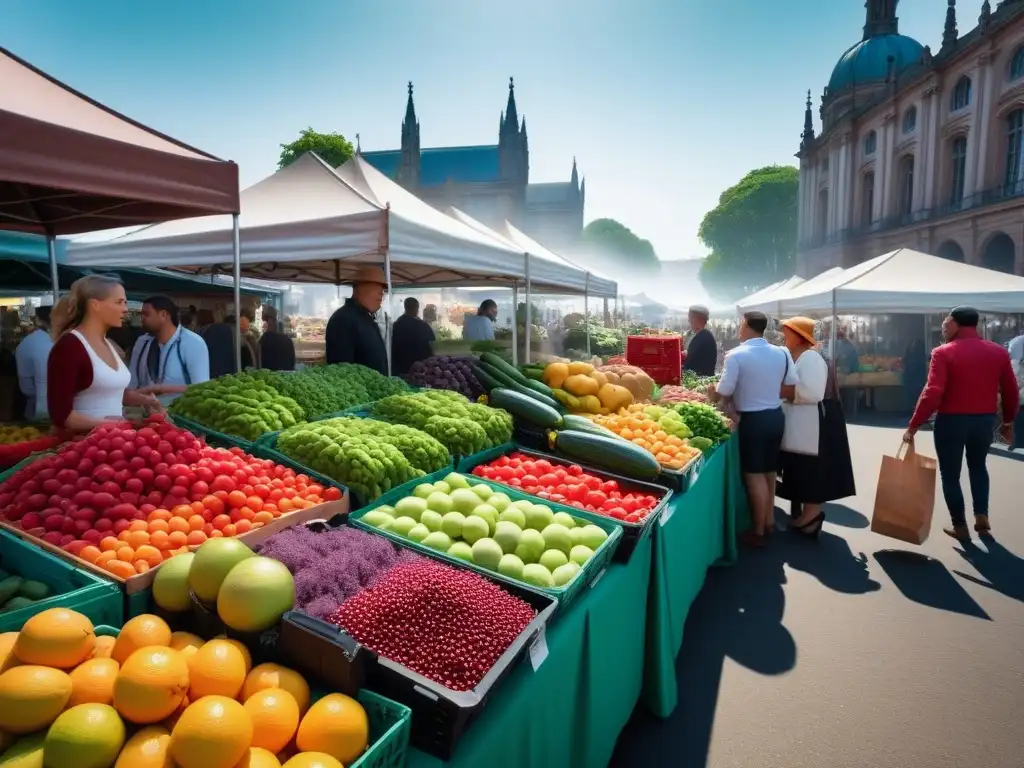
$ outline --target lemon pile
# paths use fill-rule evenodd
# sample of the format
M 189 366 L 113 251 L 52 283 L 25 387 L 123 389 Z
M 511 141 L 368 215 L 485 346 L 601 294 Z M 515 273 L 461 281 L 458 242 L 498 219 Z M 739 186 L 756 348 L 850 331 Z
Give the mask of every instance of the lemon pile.
M 253 665 L 246 646 L 225 636 L 207 641 L 189 633 L 175 632 L 158 616 L 142 615 L 128 621 L 116 637 L 97 637 L 90 619 L 72 610 L 54 607 L 29 619 L 20 632 L 0 633 L 0 768 L 44 765 L 49 768 L 341 768 L 358 758 L 366 749 L 370 731 L 366 712 L 356 700 L 335 692 L 312 702 L 309 684 L 296 671 L 274 664 Z
M 16 444 L 35 440 L 45 436 L 44 432 L 36 427 L 32 426 L 0 425 L 0 445 Z

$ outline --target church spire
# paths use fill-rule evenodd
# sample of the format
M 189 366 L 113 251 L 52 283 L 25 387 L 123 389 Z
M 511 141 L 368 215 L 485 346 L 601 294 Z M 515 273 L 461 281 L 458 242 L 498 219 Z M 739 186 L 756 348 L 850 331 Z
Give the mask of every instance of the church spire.
M 407 85 L 408 91 L 406 110 L 403 126 L 403 130 L 408 126 L 412 126 L 417 124 L 413 96 L 413 84 L 410 80 Z
M 573 160 L 570 183 L 575 188 L 579 188 L 579 180 L 576 159 L 574 155 Z
M 509 132 L 518 132 L 519 126 L 519 122 L 514 92 L 514 81 L 512 77 L 509 78 L 509 91 L 505 114 L 504 129 Z
M 948 49 L 956 44 L 958 37 L 958 32 L 956 16 L 956 0 L 948 0 L 942 42 L 942 49 Z
M 899 0 L 866 0 L 865 4 L 866 10 L 866 22 L 864 28 L 864 40 L 877 36 L 898 34 L 898 19 L 896 15 L 896 7 Z
M 805 110 L 804 123 L 804 127 L 802 135 L 801 148 L 803 150 L 809 148 L 815 139 L 813 120 L 811 92 L 808 89 Z
M 401 182 L 408 187 L 413 188 L 419 185 L 420 167 L 420 126 L 416 117 L 413 99 L 413 84 L 410 80 L 408 84 L 408 93 L 406 111 L 402 125 L 401 142 L 401 153 L 402 157 L 399 175 Z

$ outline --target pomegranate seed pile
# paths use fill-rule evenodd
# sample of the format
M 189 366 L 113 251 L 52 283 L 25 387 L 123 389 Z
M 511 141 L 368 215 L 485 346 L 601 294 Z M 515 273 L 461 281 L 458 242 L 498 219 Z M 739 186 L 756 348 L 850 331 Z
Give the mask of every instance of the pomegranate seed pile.
M 474 688 L 537 614 L 531 606 L 479 575 L 424 559 L 395 565 L 374 585 L 345 602 L 328 620 L 344 629 L 355 639 L 378 654 L 403 665 L 451 690 L 464 691 Z

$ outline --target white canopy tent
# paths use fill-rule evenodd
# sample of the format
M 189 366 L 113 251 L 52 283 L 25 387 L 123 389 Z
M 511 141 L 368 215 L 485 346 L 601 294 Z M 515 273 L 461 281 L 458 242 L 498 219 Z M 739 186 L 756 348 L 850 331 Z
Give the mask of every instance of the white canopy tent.
M 811 290 L 815 286 L 830 284 L 843 270 L 838 267 L 834 267 L 810 279 L 794 278 L 789 279 L 799 281 L 789 286 L 782 285 L 778 288 L 767 293 L 763 293 L 760 298 L 754 297 L 753 302 L 749 298 L 742 301 L 738 306 L 740 312 L 760 311 L 766 314 L 781 316 L 782 312 L 780 302 L 782 298 L 797 290 Z M 786 283 L 790 281 L 782 281 Z
M 738 313 L 749 311 L 748 307 L 769 297 L 791 289 L 803 283 L 804 279 L 798 276 L 792 276 L 792 277 L 784 279 L 756 291 L 737 302 L 737 309 Z

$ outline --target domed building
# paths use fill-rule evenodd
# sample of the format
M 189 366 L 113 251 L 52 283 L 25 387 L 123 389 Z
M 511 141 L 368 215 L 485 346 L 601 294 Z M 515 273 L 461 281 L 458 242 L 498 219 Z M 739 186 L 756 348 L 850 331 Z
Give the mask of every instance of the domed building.
M 819 112 L 820 133 L 816 133 L 810 91 L 808 95 L 799 157 L 798 271 L 808 277 L 835 266 L 847 267 L 901 246 L 1002 271 L 1024 275 L 1024 0 L 971 2 L 978 14 L 976 27 L 960 35 L 957 0 L 936 0 L 936 29 L 941 21 L 942 37 L 938 52 L 899 32 L 896 0 L 867 0 L 863 37 L 841 55 L 822 94 Z

